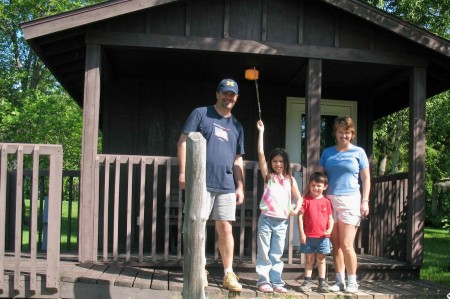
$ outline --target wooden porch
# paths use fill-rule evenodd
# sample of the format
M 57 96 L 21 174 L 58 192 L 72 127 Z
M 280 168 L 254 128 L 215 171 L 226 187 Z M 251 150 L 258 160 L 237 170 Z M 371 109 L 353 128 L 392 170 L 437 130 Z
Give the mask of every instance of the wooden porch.
M 2 143 L 1 147 L 0 198 L 1 223 L 0 238 L 0 273 L 5 273 L 0 278 L 0 297 L 87 298 L 92 294 L 98 294 L 90 298 L 124 298 L 123 295 L 140 297 L 164 290 L 160 298 L 178 298 L 182 285 L 181 266 L 183 262 L 182 239 L 183 213 L 183 197 L 176 180 L 177 173 L 177 158 L 163 157 L 112 155 L 97 155 L 95 167 L 95 200 L 93 204 L 95 219 L 94 229 L 90 233 L 93 261 L 83 261 L 81 255 L 60 251 L 61 204 L 65 194 L 70 194 L 69 199 L 74 204 L 78 200 L 68 188 L 74 188 L 73 183 L 77 181 L 70 177 L 68 185 L 63 184 L 62 151 L 61 146 Z M 407 294 L 413 297 L 425 293 L 424 288 L 416 292 L 417 284 L 427 284 L 418 281 L 420 266 L 408 261 L 408 228 L 405 224 L 408 188 L 407 174 L 374 179 L 371 200 L 372 215 L 383 215 L 383 218 L 371 217 L 361 225 L 355 244 L 359 257 L 358 279 L 364 282 L 364 287 L 358 296 L 380 298 Z M 235 243 L 235 260 L 234 267 L 246 287 L 240 297 L 262 297 L 255 288 L 256 234 L 256 223 L 259 211 L 258 206 L 262 185 L 257 162 L 245 160 L 246 202 L 237 209 L 237 220 L 234 225 Z M 304 268 L 302 257 L 295 245 L 295 231 L 294 220 L 291 216 L 285 259 L 284 278 L 288 280 L 292 296 L 307 296 L 313 298 L 318 294 L 302 294 L 297 291 Z M 215 233 L 212 225 L 207 225 L 206 253 L 210 284 L 208 291 L 209 296 L 229 296 L 221 289 L 222 269 L 220 258 L 215 243 Z M 42 221 L 40 197 L 44 194 L 49 194 L 48 238 L 46 251 L 40 247 Z M 297 164 L 292 164 L 294 175 L 300 184 L 304 184 L 304 168 Z M 50 156 L 50 172 L 39 172 L 41 156 Z M 24 247 L 23 222 L 29 223 L 30 235 L 28 245 Z M 30 198 L 31 205 L 29 219 L 24 218 L 25 198 Z M 23 166 L 28 156 L 33 157 L 32 171 L 25 171 Z M 425 296 L 433 296 L 443 287 L 429 288 Z M 398 285 L 397 279 L 408 279 L 404 289 Z M 328 262 L 328 273 L 334 273 L 331 258 Z M 15 165 L 12 176 L 7 173 L 8 165 Z M 385 287 L 381 292 L 377 286 L 381 281 Z M 31 184 L 28 191 L 24 187 L 28 180 Z M 49 184 L 41 184 L 42 179 Z M 73 177 L 79 174 L 69 173 Z
M 138 258 L 132 257 L 136 262 L 124 263 L 78 263 L 76 255 L 62 255 L 60 263 L 60 274 L 58 286 L 54 289 L 45 288 L 46 279 L 45 270 L 47 261 L 43 258 L 38 258 L 37 265 L 37 284 L 38 288 L 34 291 L 30 291 L 30 260 L 24 255 L 23 259 L 20 280 L 20 288 L 15 291 L 13 282 L 14 258 L 8 254 L 5 258 L 5 285 L 0 294 L 0 298 L 76 298 L 91 299 L 105 298 L 109 299 L 138 298 L 148 298 L 169 299 L 182 298 L 181 294 L 183 286 L 183 274 L 180 267 L 147 267 L 137 262 Z M 275 296 L 275 298 L 382 298 L 445 298 L 450 292 L 450 286 L 445 286 L 422 280 L 399 276 L 392 279 L 391 274 L 409 267 L 406 263 L 365 255 L 358 255 L 359 261 L 360 291 L 352 296 L 342 292 L 325 294 L 317 293 L 315 285 L 312 292 L 304 293 L 299 290 L 303 276 L 303 266 L 300 262 L 298 255 L 294 255 L 294 263 L 287 266 L 284 277 L 289 291 L 286 295 Z M 210 260 L 207 267 L 209 274 L 208 278 L 209 284 L 205 291 L 207 298 L 274 298 L 271 294 L 261 294 L 256 287 L 256 275 L 252 264 L 239 264 L 237 260 L 235 265 L 240 265 L 238 274 L 244 287 L 242 293 L 231 293 L 222 288 L 223 278 L 221 266 Z M 365 273 L 381 271 L 385 269 L 386 276 L 375 279 L 363 279 Z M 328 265 L 331 274 L 332 260 L 329 256 Z

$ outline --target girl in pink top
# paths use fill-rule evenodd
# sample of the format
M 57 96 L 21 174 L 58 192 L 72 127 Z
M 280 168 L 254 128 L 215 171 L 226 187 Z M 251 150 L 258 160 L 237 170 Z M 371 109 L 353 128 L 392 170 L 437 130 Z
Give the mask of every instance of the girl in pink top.
M 269 161 L 267 162 L 265 157 L 263 140 L 264 130 L 264 125 L 261 120 L 256 124 L 259 131 L 258 142 L 258 155 L 261 174 L 264 180 L 264 190 L 260 205 L 261 215 L 258 221 L 257 252 L 256 269 L 258 276 L 257 286 L 260 292 L 269 292 L 284 293 L 288 291 L 284 288 L 285 283 L 281 278 L 284 263 L 281 259 L 284 250 L 289 216 L 297 214 L 302 204 L 302 199 L 296 181 L 291 174 L 289 158 L 287 152 L 281 148 L 273 149 L 269 155 Z M 295 209 L 291 203 L 291 195 L 292 193 L 296 200 Z

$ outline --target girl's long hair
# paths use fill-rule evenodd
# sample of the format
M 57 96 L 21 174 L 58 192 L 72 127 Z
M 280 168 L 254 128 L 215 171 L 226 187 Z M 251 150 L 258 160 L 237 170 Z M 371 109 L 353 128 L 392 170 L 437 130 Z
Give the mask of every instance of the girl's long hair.
M 272 167 L 272 161 L 274 157 L 280 155 L 283 159 L 284 171 L 283 176 L 291 178 L 292 176 L 291 168 L 290 163 L 289 156 L 287 152 L 284 148 L 274 148 L 269 154 L 269 158 L 267 162 L 268 169 L 269 175 L 275 173 L 275 171 Z M 268 179 L 267 177 L 266 180 Z

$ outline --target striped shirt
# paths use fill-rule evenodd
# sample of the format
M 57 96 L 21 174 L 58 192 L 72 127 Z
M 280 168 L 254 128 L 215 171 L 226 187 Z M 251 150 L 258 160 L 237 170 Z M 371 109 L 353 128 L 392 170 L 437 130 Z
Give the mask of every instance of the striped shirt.
M 283 177 L 276 174 L 270 174 L 270 177 L 264 187 L 264 191 L 260 205 L 261 214 L 271 217 L 283 219 L 287 219 L 292 211 L 291 198 L 291 177 Z

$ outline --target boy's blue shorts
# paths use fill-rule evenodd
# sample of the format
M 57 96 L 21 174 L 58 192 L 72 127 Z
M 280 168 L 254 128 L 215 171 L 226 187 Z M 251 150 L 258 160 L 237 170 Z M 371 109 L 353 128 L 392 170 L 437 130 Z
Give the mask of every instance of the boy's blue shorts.
M 330 239 L 328 238 L 311 238 L 307 237 L 306 244 L 301 244 L 301 253 L 310 254 L 318 253 L 319 254 L 328 254 L 331 252 L 330 245 Z

